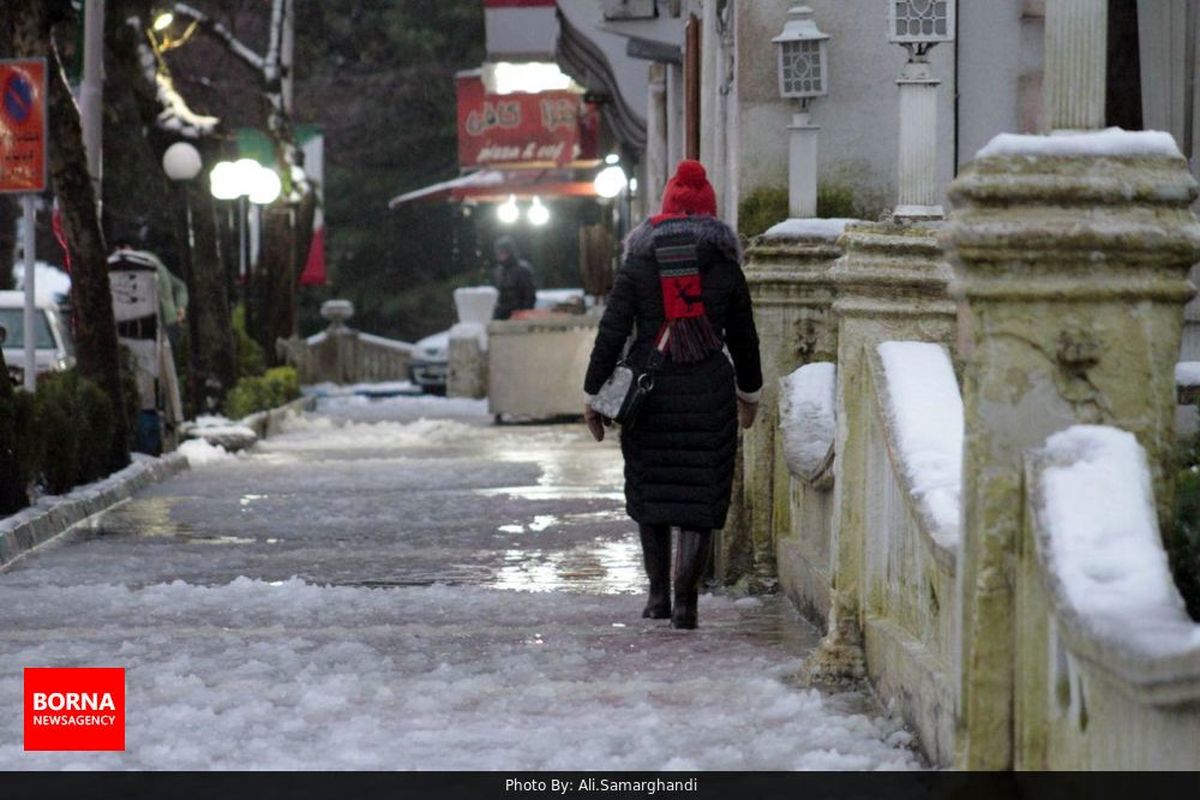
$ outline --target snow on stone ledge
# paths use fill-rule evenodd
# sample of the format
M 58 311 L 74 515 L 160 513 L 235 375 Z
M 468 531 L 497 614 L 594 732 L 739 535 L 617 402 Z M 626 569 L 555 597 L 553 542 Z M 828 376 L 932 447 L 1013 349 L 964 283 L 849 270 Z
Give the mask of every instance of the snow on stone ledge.
M 964 430 L 962 399 L 950 358 L 941 345 L 928 342 L 883 342 L 877 347 L 887 378 L 886 409 L 897 437 L 898 455 L 915 500 L 934 527 L 928 532 L 940 546 L 956 547 L 960 539 L 962 464 Z
M 1175 381 L 1177 386 L 1182 387 L 1193 387 L 1200 386 L 1200 362 L 1178 362 L 1175 367 Z
M 1179 149 L 1170 133 L 1158 131 L 1127 131 L 1114 127 L 1099 131 L 1083 132 L 1061 131 L 1046 135 L 1023 135 L 1004 133 L 996 136 L 976 154 L 976 158 L 1003 156 L 1042 156 L 1046 157 L 1101 156 L 1145 156 L 1183 158 Z
M 836 240 L 843 232 L 846 226 L 859 220 L 843 218 L 792 218 L 779 223 L 770 228 L 760 236 L 765 239 L 780 238 L 802 238 Z
M 828 466 L 833 450 L 836 431 L 835 405 L 836 365 L 832 363 L 813 363 L 801 367 L 780 380 L 779 408 L 785 460 L 792 473 L 812 481 Z
M 1038 512 L 1045 544 L 1046 565 L 1067 602 L 1091 631 L 1141 645 L 1141 649 L 1157 655 L 1200 645 L 1200 626 L 1190 620 L 1173 580 L 1160 538 L 1147 460 L 1134 435 L 1111 427 L 1078 425 L 1048 437 L 1043 453 L 1049 463 L 1042 473 L 1042 506 Z

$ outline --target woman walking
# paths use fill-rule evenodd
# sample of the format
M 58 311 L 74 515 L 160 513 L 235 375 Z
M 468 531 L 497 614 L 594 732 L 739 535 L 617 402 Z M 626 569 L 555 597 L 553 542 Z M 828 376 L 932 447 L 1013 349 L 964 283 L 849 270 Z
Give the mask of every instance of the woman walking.
M 763 383 L 756 331 L 736 233 L 716 217 L 715 194 L 699 161 L 684 160 L 666 186 L 661 213 L 632 231 L 625 241 L 625 262 L 619 271 L 600 325 L 585 382 L 585 393 L 594 396 L 617 366 L 628 338 L 633 338 L 626 360 L 640 369 L 665 337 L 664 362 L 634 425 L 621 431 L 627 512 L 638 524 L 650 589 L 644 618 L 671 618 L 673 628 L 696 628 L 698 590 L 710 548 L 710 532 L 724 526 L 730 502 L 737 443 L 737 423 L 749 428 L 754 419 Z M 604 421 L 588 402 L 584 419 L 597 441 L 604 439 Z M 671 601 L 670 528 L 680 527 L 674 574 L 674 608 Z

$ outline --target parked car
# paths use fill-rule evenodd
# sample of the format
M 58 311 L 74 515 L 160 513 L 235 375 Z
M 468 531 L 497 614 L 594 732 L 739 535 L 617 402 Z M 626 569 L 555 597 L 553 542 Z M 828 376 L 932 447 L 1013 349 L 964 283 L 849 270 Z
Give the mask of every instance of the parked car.
M 50 300 L 40 299 L 36 302 L 35 331 L 35 361 L 38 374 L 70 369 L 75 363 L 72 346 L 66 325 L 56 304 Z M 3 347 L 4 358 L 11 380 L 18 385 L 23 384 L 26 365 L 24 347 L 24 293 L 19 291 L 0 291 L 0 324 L 6 331 Z
M 447 385 L 448 369 L 449 331 L 444 331 L 424 338 L 415 344 L 409 365 L 411 381 L 428 394 L 445 394 Z

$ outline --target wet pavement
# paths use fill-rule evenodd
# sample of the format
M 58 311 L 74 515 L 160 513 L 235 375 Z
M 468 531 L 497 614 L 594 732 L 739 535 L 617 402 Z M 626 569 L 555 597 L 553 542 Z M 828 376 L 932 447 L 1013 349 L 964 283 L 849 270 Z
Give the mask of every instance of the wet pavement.
M 702 597 L 700 630 L 686 633 L 640 618 L 644 587 L 636 529 L 624 514 L 620 452 L 614 440 L 597 446 L 579 426 L 493 426 L 481 403 L 344 398 L 330 401 L 245 455 L 216 459 L 137 495 L 0 572 L 0 597 L 8 623 L 0 635 L 0 768 L 108 767 L 247 768 L 750 769 L 913 767 L 910 737 L 862 692 L 828 697 L 790 683 L 818 638 L 781 598 Z M 129 750 L 122 754 L 25 754 L 20 749 L 20 668 L 49 665 L 126 665 L 130 697 Z

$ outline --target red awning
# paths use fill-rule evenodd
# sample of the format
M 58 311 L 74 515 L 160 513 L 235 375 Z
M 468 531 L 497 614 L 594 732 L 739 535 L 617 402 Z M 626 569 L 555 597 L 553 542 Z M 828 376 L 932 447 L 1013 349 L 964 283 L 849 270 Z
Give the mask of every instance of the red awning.
M 527 169 L 505 170 L 484 169 L 450 180 L 434 184 L 396 196 L 389 201 L 389 209 L 411 202 L 502 201 L 513 195 L 518 198 L 591 197 L 596 196 L 592 180 L 577 181 L 572 170 L 545 170 Z

